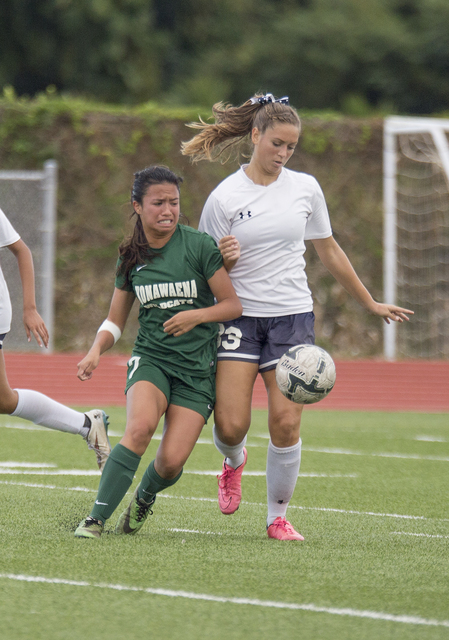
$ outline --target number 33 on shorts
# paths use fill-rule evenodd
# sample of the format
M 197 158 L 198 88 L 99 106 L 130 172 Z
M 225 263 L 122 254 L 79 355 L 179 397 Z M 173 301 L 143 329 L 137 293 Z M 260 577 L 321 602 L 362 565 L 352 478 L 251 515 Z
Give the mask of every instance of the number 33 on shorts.
M 224 324 L 220 323 L 219 322 L 218 344 L 218 348 L 222 347 L 223 349 L 228 350 L 235 350 L 239 348 L 241 341 L 242 335 L 242 331 L 237 327 L 232 326 L 225 328 Z

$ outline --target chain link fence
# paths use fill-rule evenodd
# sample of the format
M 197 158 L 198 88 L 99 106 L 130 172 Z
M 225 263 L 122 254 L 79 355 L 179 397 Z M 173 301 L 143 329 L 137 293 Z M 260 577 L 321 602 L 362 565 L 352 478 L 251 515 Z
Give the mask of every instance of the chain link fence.
M 54 292 L 57 174 L 58 169 L 56 161 L 50 160 L 45 163 L 42 171 L 0 171 L 0 206 L 14 227 L 33 254 L 35 273 L 37 307 L 46 324 L 50 334 L 49 352 L 53 350 L 54 308 Z M 16 259 L 8 249 L 2 249 L 0 257 L 1 267 L 7 282 L 11 298 L 13 319 L 11 330 L 4 342 L 8 351 L 32 350 L 40 350 L 34 339 L 28 344 L 22 320 L 23 303 L 21 282 Z

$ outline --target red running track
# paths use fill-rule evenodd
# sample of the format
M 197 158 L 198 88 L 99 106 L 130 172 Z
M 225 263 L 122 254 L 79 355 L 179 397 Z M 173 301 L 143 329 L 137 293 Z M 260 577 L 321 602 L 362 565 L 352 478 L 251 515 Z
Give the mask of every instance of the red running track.
M 393 363 L 375 360 L 358 360 L 354 361 L 336 361 L 337 381 L 331 395 L 309 409 L 332 410 L 407 411 L 427 412 L 449 412 L 449 363 L 442 361 L 407 361 Z M 91 381 L 81 382 L 76 378 L 77 362 L 83 357 L 78 354 L 54 354 L 24 353 L 16 354 L 4 352 L 9 383 L 13 388 L 28 388 L 37 390 L 65 404 L 84 407 L 121 406 L 125 404 L 124 390 L 127 357 L 105 355 L 102 359 Z M 253 408 L 267 408 L 267 397 L 260 375 L 256 383 L 253 398 Z

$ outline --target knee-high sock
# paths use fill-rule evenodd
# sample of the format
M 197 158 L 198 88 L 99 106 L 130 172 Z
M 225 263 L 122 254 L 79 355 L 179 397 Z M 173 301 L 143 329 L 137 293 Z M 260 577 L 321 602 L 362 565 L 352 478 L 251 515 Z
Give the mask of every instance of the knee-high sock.
M 295 445 L 285 448 L 279 448 L 274 446 L 270 440 L 268 447 L 266 476 L 267 488 L 268 511 L 267 524 L 272 524 L 277 517 L 285 517 L 288 505 L 296 485 L 300 466 L 301 454 L 301 440 Z
M 213 429 L 213 435 L 214 443 L 218 451 L 226 458 L 225 462 L 230 466 L 235 469 L 239 466 L 244 463 L 244 456 L 243 449 L 246 443 L 247 438 L 246 434 L 241 443 L 233 446 L 227 445 L 221 441 L 218 437 L 216 430 L 215 423 Z
M 104 522 L 109 518 L 118 506 L 132 483 L 136 471 L 139 465 L 141 457 L 122 445 L 117 443 L 108 458 L 103 470 L 96 500 L 93 508 L 90 514 L 91 516 Z
M 175 478 L 169 479 L 162 478 L 157 472 L 154 467 L 154 459 L 149 465 L 144 473 L 139 486 L 138 494 L 138 498 L 141 498 L 147 502 L 151 502 L 153 496 L 176 483 L 180 478 L 182 474 L 182 470 Z
M 61 404 L 39 392 L 33 390 L 23 389 L 15 389 L 19 397 L 17 406 L 15 410 L 11 415 L 16 417 L 20 417 L 42 426 L 61 431 L 76 434 L 80 433 L 84 425 L 85 419 L 85 415 Z

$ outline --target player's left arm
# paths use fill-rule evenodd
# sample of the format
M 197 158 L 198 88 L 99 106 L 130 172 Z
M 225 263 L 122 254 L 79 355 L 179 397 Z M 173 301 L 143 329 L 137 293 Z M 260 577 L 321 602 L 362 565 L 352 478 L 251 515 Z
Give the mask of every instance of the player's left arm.
M 413 311 L 390 304 L 376 302 L 358 277 L 347 256 L 335 240 L 333 236 L 323 239 L 316 239 L 312 241 L 320 259 L 324 265 L 334 277 L 356 301 L 374 315 L 381 316 L 389 325 L 390 321 L 402 322 L 409 319 L 407 314 L 413 315 Z
M 29 248 L 22 239 L 20 239 L 7 247 L 13 254 L 17 260 L 22 285 L 23 299 L 23 320 L 28 340 L 29 343 L 33 334 L 39 346 L 48 346 L 49 336 L 47 328 L 42 318 L 37 310 L 35 295 L 35 281 L 33 260 L 31 252 Z
M 242 313 L 242 306 L 236 294 L 231 281 L 225 267 L 220 267 L 208 281 L 209 286 L 218 303 L 210 307 L 185 311 L 180 312 L 165 322 L 163 326 L 165 332 L 175 336 L 180 336 L 202 323 L 221 322 L 239 317 Z

